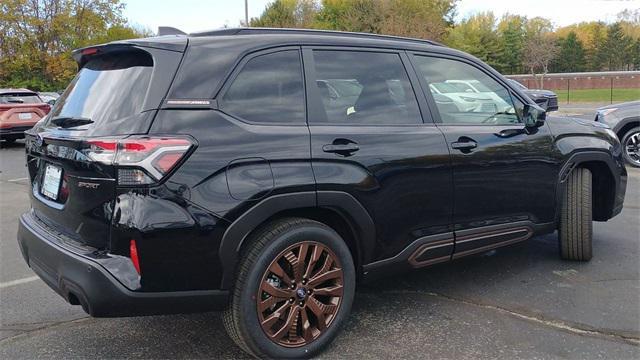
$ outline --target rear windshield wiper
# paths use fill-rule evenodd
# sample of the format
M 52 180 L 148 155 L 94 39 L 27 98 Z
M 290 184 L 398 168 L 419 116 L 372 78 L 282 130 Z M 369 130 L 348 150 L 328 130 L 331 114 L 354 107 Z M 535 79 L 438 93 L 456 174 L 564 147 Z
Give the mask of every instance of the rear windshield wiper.
M 62 116 L 58 117 L 54 117 L 50 122 L 59 127 L 64 128 L 68 128 L 85 125 L 93 123 L 91 119 L 79 117 L 69 117 Z

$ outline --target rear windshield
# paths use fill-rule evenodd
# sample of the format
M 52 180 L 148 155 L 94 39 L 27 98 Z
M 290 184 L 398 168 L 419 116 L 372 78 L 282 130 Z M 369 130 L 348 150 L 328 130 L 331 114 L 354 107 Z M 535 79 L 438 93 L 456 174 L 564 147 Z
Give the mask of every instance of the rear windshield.
M 11 104 L 42 103 L 42 101 L 36 94 L 32 93 L 2 93 L 0 96 L 0 104 Z
M 107 54 L 91 59 L 80 71 L 57 101 L 50 118 L 61 117 L 78 117 L 91 119 L 94 123 L 93 127 L 103 123 L 121 119 L 137 114 L 142 110 L 153 70 L 153 60 L 148 53 L 139 52 Z

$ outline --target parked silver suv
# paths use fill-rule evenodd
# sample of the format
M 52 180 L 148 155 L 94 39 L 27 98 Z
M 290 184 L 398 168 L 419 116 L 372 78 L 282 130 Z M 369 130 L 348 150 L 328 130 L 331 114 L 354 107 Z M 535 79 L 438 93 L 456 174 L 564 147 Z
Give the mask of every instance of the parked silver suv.
M 599 108 L 596 113 L 595 121 L 602 122 L 610 126 L 618 136 L 624 149 L 623 153 L 626 160 L 629 164 L 635 167 L 640 167 L 640 100 L 630 102 L 615 104 Z

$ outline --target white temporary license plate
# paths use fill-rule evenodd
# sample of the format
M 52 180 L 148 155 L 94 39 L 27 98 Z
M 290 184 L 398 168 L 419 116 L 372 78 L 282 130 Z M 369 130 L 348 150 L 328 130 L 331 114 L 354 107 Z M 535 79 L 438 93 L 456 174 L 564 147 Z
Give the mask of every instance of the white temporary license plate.
M 32 119 L 32 114 L 30 113 L 19 113 L 18 116 L 19 119 L 22 120 L 28 120 Z
M 62 170 L 61 168 L 53 165 L 46 165 L 44 177 L 42 185 L 42 194 L 51 199 L 55 200 L 57 199 L 60 186 Z

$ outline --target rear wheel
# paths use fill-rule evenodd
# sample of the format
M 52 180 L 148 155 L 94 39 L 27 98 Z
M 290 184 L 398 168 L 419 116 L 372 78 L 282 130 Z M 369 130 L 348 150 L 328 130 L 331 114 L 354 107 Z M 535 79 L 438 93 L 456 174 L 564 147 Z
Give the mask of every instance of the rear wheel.
M 636 167 L 640 167 L 640 127 L 636 127 L 626 132 L 621 141 L 623 148 L 623 152 L 626 162 L 632 166 Z
M 270 224 L 258 231 L 249 243 L 238 272 L 230 306 L 225 313 L 225 326 L 229 334 L 242 349 L 257 357 L 282 358 L 308 357 L 317 353 L 333 339 L 348 316 L 354 295 L 355 279 L 355 270 L 349 249 L 339 235 L 330 228 L 320 223 L 305 219 L 289 218 Z
M 589 261 L 592 257 L 592 174 L 587 168 L 577 168 L 572 172 L 567 180 L 565 192 L 563 197 L 559 230 L 560 254 L 562 259 L 578 261 Z

